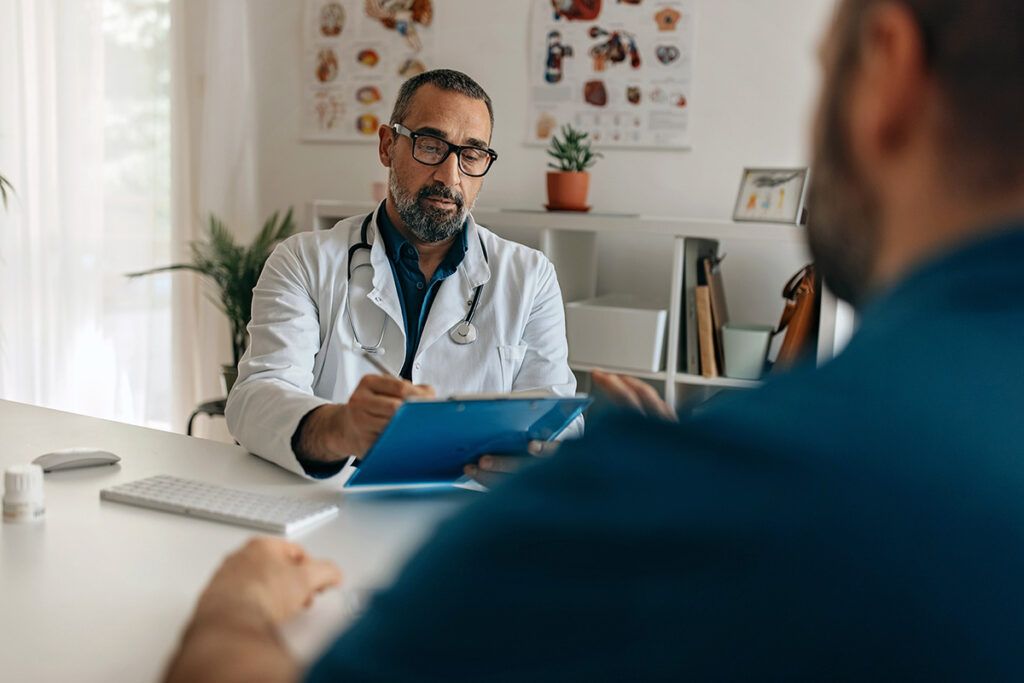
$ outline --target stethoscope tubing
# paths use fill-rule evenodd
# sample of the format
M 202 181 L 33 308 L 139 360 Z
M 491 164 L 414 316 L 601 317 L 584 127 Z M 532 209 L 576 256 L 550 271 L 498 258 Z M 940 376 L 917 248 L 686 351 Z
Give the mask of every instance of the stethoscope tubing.
M 384 353 L 382 347 L 386 329 L 386 319 L 377 342 L 374 346 L 367 346 L 362 343 L 357 333 L 350 303 L 351 282 L 353 271 L 352 263 L 354 255 L 361 249 L 372 250 L 372 244 L 368 242 L 368 228 L 376 213 L 372 212 L 364 218 L 360 231 L 360 241 L 349 248 L 347 266 L 347 283 L 345 299 L 345 308 L 349 319 L 352 335 L 356 343 L 363 352 L 371 354 L 379 354 Z M 467 316 L 454 327 L 450 336 L 456 343 L 463 344 L 472 343 L 476 338 L 475 327 L 472 322 L 477 310 L 484 284 L 480 283 L 475 289 Z M 485 262 L 489 262 L 488 254 L 481 237 L 479 239 Z M 466 334 L 460 334 L 458 330 L 462 330 Z M 363 264 L 357 268 L 371 264 Z

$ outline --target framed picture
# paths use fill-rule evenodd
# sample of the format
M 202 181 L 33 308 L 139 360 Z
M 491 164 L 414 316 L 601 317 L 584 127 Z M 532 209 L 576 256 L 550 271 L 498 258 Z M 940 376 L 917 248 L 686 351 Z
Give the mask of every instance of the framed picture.
M 733 215 L 735 221 L 767 222 L 793 224 L 803 223 L 804 197 L 806 191 L 808 172 L 808 168 L 784 169 L 767 169 L 745 168 Z

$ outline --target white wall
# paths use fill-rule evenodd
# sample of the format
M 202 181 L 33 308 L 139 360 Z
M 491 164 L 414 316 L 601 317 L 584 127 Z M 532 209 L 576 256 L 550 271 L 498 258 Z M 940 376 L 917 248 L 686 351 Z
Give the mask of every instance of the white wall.
M 697 43 L 692 118 L 693 150 L 673 152 L 609 150 L 592 172 L 592 202 L 596 211 L 725 218 L 730 217 L 743 166 L 785 166 L 806 164 L 808 129 L 818 78 L 815 49 L 831 11 L 833 0 L 698 0 Z M 370 182 L 385 179 L 372 144 L 308 144 L 300 142 L 301 23 L 304 3 L 297 0 L 250 0 L 258 102 L 261 215 L 292 204 L 308 226 L 309 204 L 313 199 L 370 200 Z M 480 82 L 495 101 L 496 121 L 493 146 L 502 156 L 487 178 L 479 204 L 495 207 L 540 207 L 544 202 L 545 150 L 523 145 L 526 118 L 528 17 L 528 0 L 435 0 L 440 66 L 464 70 Z M 807 256 L 792 247 L 753 248 L 748 244 L 726 244 L 729 257 L 724 268 L 732 318 L 772 324 L 781 309 L 780 291 L 787 275 L 799 267 Z M 602 291 L 627 291 L 654 296 L 665 292 L 668 280 L 668 257 L 661 242 L 638 244 L 628 236 L 628 223 L 621 238 L 602 242 L 599 287 Z M 512 235 L 530 243 L 533 235 Z

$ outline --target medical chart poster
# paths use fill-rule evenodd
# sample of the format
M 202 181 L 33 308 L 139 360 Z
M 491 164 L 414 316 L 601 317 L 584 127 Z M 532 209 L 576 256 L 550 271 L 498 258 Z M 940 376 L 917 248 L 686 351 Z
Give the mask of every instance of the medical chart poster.
M 625 147 L 632 148 L 685 149 L 690 147 L 689 127 L 691 114 L 695 42 L 695 0 L 531 0 L 528 117 L 527 144 L 546 145 L 565 123 L 589 132 L 596 148 Z
M 349 142 L 376 142 L 378 126 L 388 120 L 400 85 L 407 79 L 431 68 L 435 45 L 434 0 L 306 0 L 303 24 L 304 52 L 302 63 L 302 139 L 308 141 Z

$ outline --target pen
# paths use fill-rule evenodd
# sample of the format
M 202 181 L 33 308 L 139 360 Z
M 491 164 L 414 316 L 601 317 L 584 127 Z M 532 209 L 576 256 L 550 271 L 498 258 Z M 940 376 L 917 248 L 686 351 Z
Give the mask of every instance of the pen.
M 400 376 L 383 363 L 378 356 L 369 353 L 365 353 L 364 356 L 368 362 L 384 375 L 392 377 L 398 377 Z

